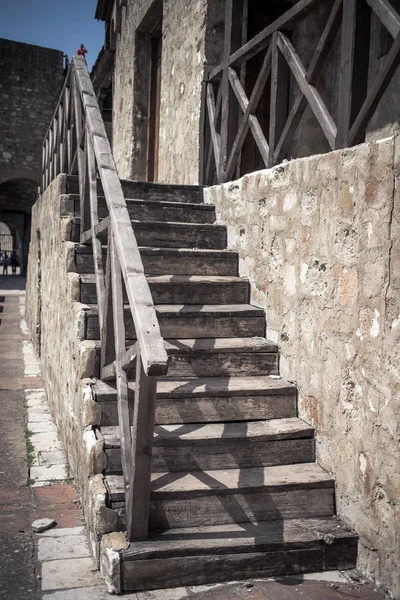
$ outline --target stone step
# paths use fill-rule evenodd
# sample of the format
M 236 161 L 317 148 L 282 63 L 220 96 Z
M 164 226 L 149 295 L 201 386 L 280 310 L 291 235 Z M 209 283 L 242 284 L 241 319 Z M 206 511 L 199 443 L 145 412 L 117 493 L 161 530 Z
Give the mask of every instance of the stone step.
M 150 275 L 163 275 L 168 272 L 177 275 L 204 276 L 238 276 L 238 253 L 225 250 L 220 250 L 169 248 L 162 248 L 140 247 L 140 252 L 145 272 Z M 78 244 L 75 251 L 75 261 L 76 271 L 81 274 L 94 274 L 92 247 Z M 103 246 L 104 264 L 106 255 L 106 246 Z
M 163 275 L 147 277 L 154 304 L 184 304 L 188 305 L 209 304 L 219 305 L 226 304 L 247 304 L 249 300 L 249 281 L 236 277 L 210 276 Z M 87 304 L 93 304 L 97 303 L 95 275 L 82 275 L 80 285 L 80 302 Z M 124 289 L 124 302 L 127 303 L 127 297 Z
M 149 527 L 153 530 L 161 530 L 169 528 L 200 527 L 247 522 L 265 521 L 287 518 L 301 518 L 330 516 L 334 515 L 334 482 L 331 476 L 314 463 L 266 467 L 199 471 L 176 473 L 152 473 L 151 485 Z M 125 499 L 122 475 L 108 475 L 105 480 L 109 491 L 110 507 L 119 511 L 122 519 Z
M 125 197 L 130 198 L 178 202 L 203 203 L 203 190 L 202 186 L 194 185 L 185 185 L 163 184 L 125 180 L 120 180 Z M 79 194 L 79 188 L 78 177 L 73 175 L 68 175 L 67 180 L 67 194 Z M 100 180 L 98 179 L 97 191 L 100 196 L 104 196 L 104 194 Z
M 173 529 L 151 533 L 147 541 L 131 543 L 128 549 L 122 551 L 122 579 L 125 592 L 134 591 L 209 584 L 233 580 L 276 577 L 291 574 L 299 575 L 303 573 L 356 568 L 358 536 L 335 517 L 316 518 L 282 519 L 272 521 Z
M 131 218 L 139 221 L 159 221 L 163 222 L 170 221 L 175 222 L 198 223 L 215 223 L 215 210 L 214 206 L 207 204 L 201 204 L 197 203 L 164 201 L 145 199 L 125 198 L 129 214 Z M 78 217 L 80 216 L 80 198 L 78 194 L 70 194 L 63 197 L 64 209 L 65 213 L 68 207 L 71 213 Z M 100 196 L 98 199 L 98 216 L 100 220 L 109 214 L 104 196 Z
M 238 337 L 265 336 L 265 314 L 263 310 L 246 304 L 238 305 L 157 305 L 156 310 L 163 338 L 181 338 Z M 86 312 L 86 339 L 98 340 L 100 336 L 97 307 L 93 305 L 90 310 Z M 127 338 L 132 339 L 136 338 L 130 307 L 124 307 L 125 323 Z
M 155 418 L 157 424 L 201 423 L 292 418 L 297 416 L 296 397 L 297 392 L 295 386 L 282 379 L 263 376 L 257 377 L 220 377 L 189 379 L 160 379 L 157 383 L 156 411 Z M 116 394 L 115 384 L 97 381 L 94 387 L 96 399 L 101 408 L 101 426 L 118 425 Z M 135 382 L 129 382 L 129 400 L 133 409 Z
M 221 225 L 190 223 L 158 222 L 145 222 L 133 220 L 131 222 L 134 230 L 137 243 L 140 246 L 144 246 L 178 248 L 190 248 L 213 249 L 221 250 L 226 248 L 227 240 L 226 227 Z M 71 231 L 71 241 L 76 242 L 80 242 L 80 218 L 75 216 L 72 220 Z M 103 241 L 104 244 L 107 239 L 107 229 L 104 229 L 99 236 Z
M 152 472 L 176 472 L 204 470 L 260 467 L 309 462 L 314 461 L 314 429 L 299 418 L 289 418 L 264 421 L 231 422 L 219 423 L 157 425 L 155 428 L 152 457 Z M 104 438 L 107 461 L 106 473 L 122 474 L 120 439 L 120 431 L 118 426 L 102 427 L 101 431 Z

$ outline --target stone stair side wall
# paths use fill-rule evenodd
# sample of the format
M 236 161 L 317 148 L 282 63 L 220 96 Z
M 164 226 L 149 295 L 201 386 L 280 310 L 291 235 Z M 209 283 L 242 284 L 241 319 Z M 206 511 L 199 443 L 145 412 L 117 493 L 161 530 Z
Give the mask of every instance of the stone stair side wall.
M 336 478 L 338 514 L 360 535 L 359 567 L 396 594 L 400 594 L 399 549 L 398 538 L 400 478 L 399 474 L 400 390 L 399 366 L 400 352 L 400 217 L 399 170 L 400 143 L 397 137 L 336 152 L 288 162 L 274 168 L 249 174 L 239 180 L 205 190 L 206 201 L 216 205 L 218 219 L 227 225 L 229 248 L 240 252 L 240 273 L 251 281 L 252 302 L 266 310 L 269 338 L 280 344 L 280 366 L 282 376 L 295 381 L 299 388 L 299 415 L 316 428 L 318 462 Z
M 66 175 L 59 175 L 44 192 L 40 200 L 34 205 L 32 213 L 32 231 L 27 282 L 27 318 L 37 353 L 40 354 L 45 390 L 67 454 L 73 476 L 81 494 L 86 518 L 89 522 L 95 554 L 98 535 L 114 529 L 115 523 L 106 524 L 102 515 L 105 492 L 98 477 L 91 483 L 90 478 L 101 473 L 105 466 L 105 457 L 102 438 L 97 427 L 100 422 L 100 409 L 96 405 L 91 386 L 96 364 L 96 342 L 85 340 L 85 312 L 89 307 L 79 302 L 80 288 L 79 276 L 75 271 L 75 244 L 70 242 L 72 214 L 67 214 L 62 197 L 66 190 Z

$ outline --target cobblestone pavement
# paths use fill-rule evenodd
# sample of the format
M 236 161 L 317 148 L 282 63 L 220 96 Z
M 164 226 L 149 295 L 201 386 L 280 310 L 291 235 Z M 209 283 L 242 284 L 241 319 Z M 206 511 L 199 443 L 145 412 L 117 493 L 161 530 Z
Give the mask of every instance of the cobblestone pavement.
M 67 462 L 49 411 L 43 388 L 39 362 L 35 356 L 24 317 L 25 297 L 22 278 L 15 277 L 14 282 L 15 290 L 9 282 L 9 289 L 0 289 L 0 567 L 0 600 L 106 600 L 110 597 L 92 559 L 76 490 L 71 480 Z M 266 580 L 126 594 L 122 596 L 127 600 L 310 600 L 383 600 L 384 594 L 371 583 L 359 581 L 357 574 L 343 574 L 335 572 L 276 580 Z M 55 527 L 41 534 L 33 534 L 30 523 L 39 518 L 50 518 L 56 521 Z M 0 286 L 7 279 L 0 277 Z

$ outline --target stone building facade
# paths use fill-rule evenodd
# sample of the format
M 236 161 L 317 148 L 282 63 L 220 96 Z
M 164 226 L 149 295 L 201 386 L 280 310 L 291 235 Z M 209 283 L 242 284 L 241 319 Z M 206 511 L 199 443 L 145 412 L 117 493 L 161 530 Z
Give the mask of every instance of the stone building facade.
M 4 236 L 3 245 L 6 250 L 11 244 L 16 249 L 24 266 L 26 266 L 30 233 L 30 218 L 31 208 L 37 198 L 42 152 L 42 142 L 54 112 L 64 79 L 63 60 L 63 52 L 4 39 L 0 39 L 0 220 L 3 224 L 4 231 L 9 231 L 9 236 Z

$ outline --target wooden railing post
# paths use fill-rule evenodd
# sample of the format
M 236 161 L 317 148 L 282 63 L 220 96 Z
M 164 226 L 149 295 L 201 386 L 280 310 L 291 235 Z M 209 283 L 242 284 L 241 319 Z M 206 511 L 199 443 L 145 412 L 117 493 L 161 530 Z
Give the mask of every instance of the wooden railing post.
M 139 351 L 136 360 L 136 372 L 132 440 L 131 462 L 132 468 L 127 498 L 127 532 L 129 541 L 139 541 L 148 539 L 149 508 L 150 502 L 151 467 L 152 448 L 154 432 L 156 389 L 156 378 L 147 376 L 144 371 Z

